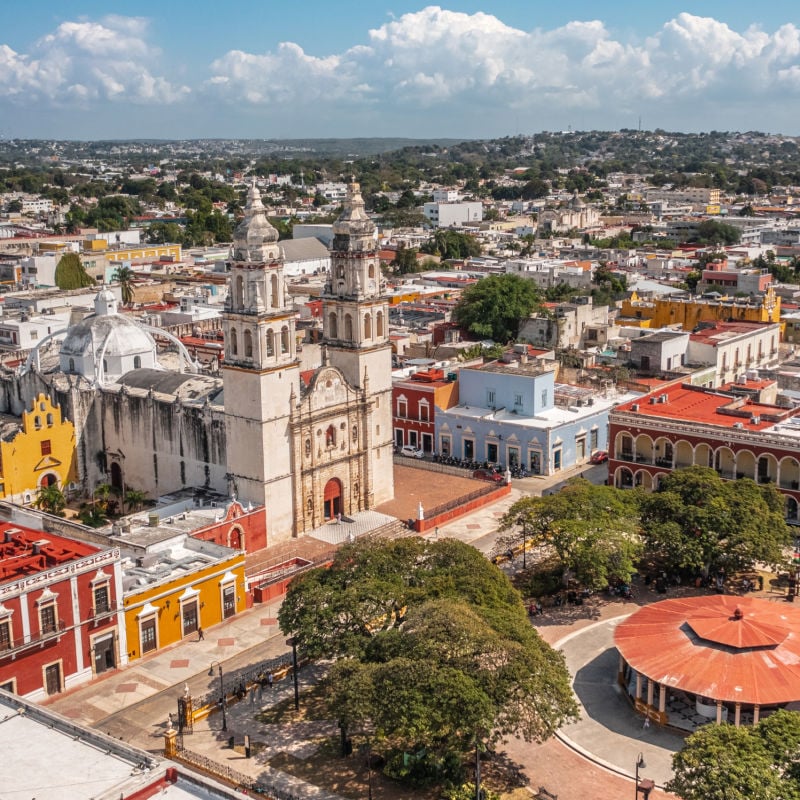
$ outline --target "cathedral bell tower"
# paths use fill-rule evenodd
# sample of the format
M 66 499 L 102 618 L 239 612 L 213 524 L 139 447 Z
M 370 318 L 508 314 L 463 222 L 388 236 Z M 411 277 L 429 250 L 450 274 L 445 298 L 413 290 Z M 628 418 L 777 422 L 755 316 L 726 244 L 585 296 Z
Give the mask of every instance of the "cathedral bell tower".
M 343 211 L 333 225 L 334 236 L 331 248 L 331 273 L 322 295 L 323 313 L 323 332 L 328 362 L 339 369 L 351 385 L 360 389 L 368 396 L 369 416 L 368 428 L 370 456 L 371 494 L 375 505 L 393 498 L 391 383 L 391 350 L 388 338 L 388 303 L 384 296 L 378 253 L 377 229 L 365 212 L 359 185 L 353 178 L 348 185 Z
M 242 500 L 265 505 L 270 539 L 274 541 L 289 537 L 292 531 L 292 472 L 289 422 L 292 399 L 299 395 L 299 369 L 296 348 L 294 308 L 286 306 L 282 251 L 278 244 L 278 233 L 268 220 L 258 189 L 253 185 L 248 194 L 244 218 L 234 232 L 233 257 L 230 266 L 229 292 L 223 317 L 225 355 L 221 370 L 224 382 L 227 464 L 232 488 Z

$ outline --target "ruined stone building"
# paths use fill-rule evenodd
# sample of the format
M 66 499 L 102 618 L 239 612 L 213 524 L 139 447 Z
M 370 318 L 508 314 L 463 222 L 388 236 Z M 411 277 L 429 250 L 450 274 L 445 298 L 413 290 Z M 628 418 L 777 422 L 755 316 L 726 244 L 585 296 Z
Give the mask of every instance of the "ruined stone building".
M 152 330 L 118 313 L 114 296 L 102 290 L 95 300 L 95 313 L 70 329 L 57 354 L 47 351 L 47 338 L 33 351 L 24 369 L 0 374 L 0 412 L 19 415 L 40 392 L 50 397 L 75 426 L 77 479 L 71 488 L 89 494 L 99 482 L 141 490 L 154 497 L 184 488 L 236 494 L 241 500 L 266 507 L 268 531 L 271 543 L 304 534 L 332 518 L 371 508 L 393 497 L 390 352 L 387 303 L 383 296 L 375 227 L 365 213 L 358 184 L 350 183 L 342 215 L 334 225 L 330 275 L 322 297 L 324 320 L 323 363 L 313 370 L 301 370 L 293 307 L 287 300 L 282 249 L 255 187 L 250 190 L 244 218 L 235 231 L 229 295 L 223 318 L 225 355 L 220 378 L 200 374 L 180 342 L 173 342 L 182 362 L 179 370 L 166 369 L 160 362 Z

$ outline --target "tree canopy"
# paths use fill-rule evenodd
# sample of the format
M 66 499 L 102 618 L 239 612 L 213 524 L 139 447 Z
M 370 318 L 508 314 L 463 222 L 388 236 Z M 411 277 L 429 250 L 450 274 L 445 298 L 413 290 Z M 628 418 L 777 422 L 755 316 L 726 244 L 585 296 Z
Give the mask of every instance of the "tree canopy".
M 656 492 L 641 496 L 642 528 L 647 551 L 651 558 L 672 569 L 694 571 L 723 566 L 730 571 L 749 569 L 757 562 L 776 564 L 782 560 L 782 548 L 792 540 L 784 518 L 782 496 L 773 484 L 760 485 L 749 479 L 725 481 L 711 468 L 694 466 L 672 472 L 663 478 Z
M 585 587 L 602 588 L 614 580 L 630 581 L 642 550 L 639 528 L 637 495 L 604 485 L 595 485 L 582 478 L 574 478 L 557 494 L 542 496 L 526 496 L 515 502 L 501 519 L 500 530 L 516 530 L 511 536 L 521 541 L 522 536 L 540 546 L 548 548 L 555 554 L 564 576 L 570 576 Z
M 532 312 L 540 307 L 541 299 L 539 291 L 534 282 L 514 274 L 509 273 L 501 275 L 492 275 L 467 288 L 453 311 L 455 321 L 475 335 L 485 338 L 490 338 L 503 343 L 516 339 L 521 320 L 530 316 Z
M 55 282 L 59 289 L 76 289 L 95 285 L 95 281 L 89 276 L 80 260 L 78 254 L 70 252 L 63 255 L 56 266 L 55 275 Z
M 540 742 L 577 713 L 563 657 L 544 643 L 528 622 L 521 598 L 503 574 L 472 547 L 453 540 L 429 542 L 414 538 L 387 542 L 360 542 L 340 548 L 331 567 L 312 570 L 293 581 L 278 616 L 282 632 L 295 637 L 307 655 L 338 659 L 331 669 L 328 690 L 330 708 L 349 735 L 368 734 L 382 741 L 390 753 L 416 752 L 424 746 L 429 766 L 441 765 L 466 752 L 477 740 L 485 742 L 510 733 Z M 459 777 L 459 767 L 450 777 Z
M 673 777 L 666 788 L 686 800 L 797 800 L 800 796 L 800 774 L 798 770 L 798 748 L 800 744 L 800 713 L 780 710 L 753 726 L 736 727 L 728 724 L 704 726 L 687 738 L 684 748 L 673 756 Z

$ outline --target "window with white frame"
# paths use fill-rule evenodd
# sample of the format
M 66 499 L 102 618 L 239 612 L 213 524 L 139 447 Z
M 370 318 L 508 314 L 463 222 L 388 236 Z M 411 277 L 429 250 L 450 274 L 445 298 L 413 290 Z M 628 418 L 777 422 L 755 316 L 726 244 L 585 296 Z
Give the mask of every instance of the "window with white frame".
M 39 612 L 40 630 L 42 634 L 56 633 L 58 627 L 57 614 L 57 605 L 54 598 L 45 602 L 40 603 L 38 610 Z
M 7 610 L 0 617 L 0 652 L 10 650 L 13 644 L 13 637 L 11 613 Z
M 425 422 L 429 421 L 429 404 L 427 400 L 420 400 L 418 408 L 419 410 L 419 420 Z
M 400 418 L 407 418 L 408 414 L 408 407 L 407 400 L 404 396 L 397 399 L 397 416 Z
M 106 613 L 110 611 L 110 591 L 109 582 L 104 582 L 106 583 L 94 587 L 93 592 L 94 614 L 97 615 Z

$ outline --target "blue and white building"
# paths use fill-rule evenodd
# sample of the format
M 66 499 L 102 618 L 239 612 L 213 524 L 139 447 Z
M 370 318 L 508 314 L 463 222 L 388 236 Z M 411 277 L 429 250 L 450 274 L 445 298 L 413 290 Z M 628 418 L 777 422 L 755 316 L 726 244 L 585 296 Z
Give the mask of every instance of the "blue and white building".
M 550 475 L 588 461 L 594 451 L 607 449 L 609 411 L 617 404 L 634 396 L 606 396 L 586 388 L 556 383 L 554 371 L 535 363 L 497 361 L 480 367 L 462 368 L 459 372 L 459 405 L 436 412 L 435 433 L 438 450 L 441 454 L 482 462 L 498 463 L 508 467 L 521 463 L 531 474 Z

